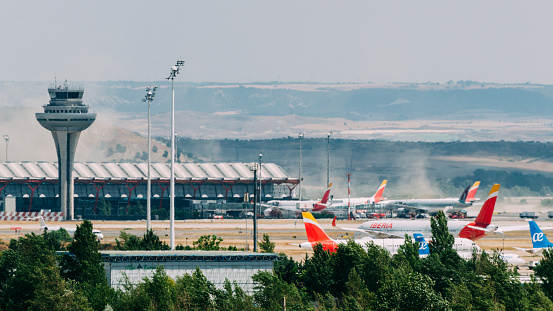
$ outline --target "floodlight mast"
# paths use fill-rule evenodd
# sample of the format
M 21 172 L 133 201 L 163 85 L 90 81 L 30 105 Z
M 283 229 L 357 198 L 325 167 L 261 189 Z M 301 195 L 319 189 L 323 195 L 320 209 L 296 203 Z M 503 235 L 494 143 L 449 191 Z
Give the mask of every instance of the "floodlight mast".
M 7 135 L 3 135 L 3 137 L 6 143 L 5 144 L 6 147 L 5 148 L 6 155 L 5 158 L 5 162 L 8 162 L 8 144 L 10 140 L 9 136 L 6 134 Z
M 184 61 L 178 60 L 176 65 L 171 67 L 171 71 L 169 77 L 165 79 L 171 80 L 172 86 L 172 96 L 171 119 L 171 166 L 170 189 L 170 246 L 171 250 L 175 250 L 175 238 L 174 227 L 175 209 L 174 205 L 175 189 L 174 190 L 175 184 L 174 160 L 175 156 L 175 138 L 174 105 L 174 79 L 176 75 L 180 73 L 180 67 L 184 65 Z
M 150 86 L 151 87 L 147 87 L 145 97 L 142 101 L 148 103 L 148 158 L 147 181 L 147 231 L 151 230 L 151 143 L 150 136 L 151 138 L 150 115 L 150 105 L 153 100 L 155 96 L 155 92 L 158 88 Z

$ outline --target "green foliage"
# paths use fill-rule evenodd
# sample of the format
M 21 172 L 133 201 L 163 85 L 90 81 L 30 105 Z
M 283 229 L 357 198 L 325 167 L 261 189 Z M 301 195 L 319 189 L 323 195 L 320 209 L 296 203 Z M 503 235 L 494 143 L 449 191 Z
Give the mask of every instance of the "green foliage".
M 45 229 L 42 235 L 44 238 L 46 245 L 51 249 L 55 251 L 60 251 L 65 249 L 64 244 L 73 240 L 73 239 L 70 235 L 63 227 L 55 231 L 49 231 Z
M 315 293 L 324 296 L 328 293 L 330 293 L 335 284 L 332 278 L 333 271 L 329 269 L 332 257 L 330 253 L 324 250 L 321 244 L 316 244 L 312 257 L 306 259 L 301 269 L 300 276 L 300 280 L 307 292 L 311 294 L 312 298 L 315 298 Z
M 398 268 L 391 274 L 390 278 L 386 279 L 384 284 L 381 289 L 377 292 L 377 298 L 378 304 L 374 306 L 376 310 L 448 310 L 448 303 L 441 296 L 433 290 L 433 283 L 429 277 L 416 272 L 410 272 L 409 270 Z
M 274 253 L 275 243 L 270 241 L 270 237 L 268 234 L 264 233 L 263 236 L 263 241 L 259 242 L 258 243 L 259 247 L 261 250 L 261 252 L 268 253 Z
M 43 235 L 38 236 L 32 233 L 20 239 L 19 243 L 12 243 L 14 247 L 4 251 L 0 257 L 0 308 L 7 310 L 92 310 L 88 301 L 80 290 L 76 287 L 74 282 L 65 280 L 61 277 L 54 252 L 46 243 Z
M 67 278 L 76 281 L 84 294 L 91 303 L 94 310 L 100 311 L 104 309 L 113 293 L 107 282 L 103 263 L 100 255 L 98 251 L 99 243 L 93 231 L 93 225 L 89 220 L 85 220 L 82 224 L 77 226 L 74 236 L 73 242 L 68 245 L 67 249 L 70 254 L 65 254 L 60 262 L 60 266 L 62 270 L 62 275 Z
M 543 250 L 543 257 L 540 261 L 538 265 L 534 268 L 535 274 L 543 283 L 543 288 L 545 292 L 549 297 L 551 299 L 553 299 L 553 251 L 549 248 Z
M 194 248 L 194 249 L 215 251 L 220 249 L 219 243 L 223 241 L 223 239 L 214 235 L 202 235 L 198 240 L 193 242 Z
M 111 203 L 103 198 L 101 198 L 100 201 L 100 208 L 99 213 L 102 215 L 111 215 Z
M 399 267 L 406 266 L 410 267 L 413 271 L 418 272 L 420 271 L 422 265 L 421 260 L 419 254 L 419 243 L 412 240 L 410 236 L 406 234 L 405 237 L 405 242 L 399 248 L 397 252 L 393 257 L 392 263 L 395 267 Z
M 440 256 L 444 255 L 452 251 L 452 249 L 455 239 L 449 232 L 447 224 L 447 218 L 441 210 L 436 216 L 431 218 L 431 230 L 433 239 L 429 245 L 430 253 Z
M 124 230 L 120 232 L 120 237 L 121 241 L 116 238 L 116 244 L 115 249 L 118 250 L 168 250 L 171 248 L 166 243 L 160 240 L 158 236 L 154 232 L 152 228 L 144 234 L 142 238 L 126 233 Z
M 254 295 L 254 301 L 264 310 L 272 310 L 277 311 L 282 310 L 282 308 L 284 297 L 286 297 L 286 303 L 287 309 L 294 310 L 307 310 L 306 304 L 304 304 L 299 290 L 294 284 L 290 284 L 282 280 L 273 272 L 260 271 L 251 278 L 257 283 Z

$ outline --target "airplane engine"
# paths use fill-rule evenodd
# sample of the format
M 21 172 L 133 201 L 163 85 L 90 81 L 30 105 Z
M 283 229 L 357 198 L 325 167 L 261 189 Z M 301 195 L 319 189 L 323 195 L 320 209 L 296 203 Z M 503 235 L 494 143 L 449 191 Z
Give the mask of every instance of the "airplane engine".
M 312 250 L 313 250 L 313 246 L 311 242 L 303 242 L 299 244 L 299 247 L 303 249 Z
M 273 210 L 272 208 L 268 208 L 264 210 L 263 213 L 265 217 L 270 217 Z

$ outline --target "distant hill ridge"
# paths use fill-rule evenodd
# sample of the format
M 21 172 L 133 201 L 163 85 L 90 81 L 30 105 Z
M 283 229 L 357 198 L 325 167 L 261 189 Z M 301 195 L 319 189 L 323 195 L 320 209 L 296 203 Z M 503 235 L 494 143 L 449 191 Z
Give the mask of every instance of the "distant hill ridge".
M 553 117 L 553 86 L 528 84 L 522 85 L 510 85 L 488 84 L 471 81 L 450 82 L 446 83 L 406 84 L 325 84 L 289 83 L 226 84 L 206 83 L 175 83 L 176 111 L 225 112 L 235 111 L 245 115 L 260 116 L 280 116 L 294 114 L 305 117 L 340 118 L 357 121 L 372 120 L 455 119 L 462 117 L 474 119 L 489 118 L 498 115 L 534 117 Z M 127 114 L 131 113 L 144 114 L 144 107 L 140 104 L 145 92 L 145 87 L 152 83 L 144 82 L 112 81 L 114 82 L 76 82 L 85 86 L 85 102 L 95 109 L 108 109 Z M 48 99 L 47 88 L 52 82 L 2 82 L 0 86 L 0 105 L 25 105 L 28 99 L 9 95 L 22 94 L 35 99 L 41 97 L 45 103 Z M 164 80 L 153 84 L 161 86 L 152 105 L 152 114 L 166 112 L 166 105 L 171 99 L 170 85 Z

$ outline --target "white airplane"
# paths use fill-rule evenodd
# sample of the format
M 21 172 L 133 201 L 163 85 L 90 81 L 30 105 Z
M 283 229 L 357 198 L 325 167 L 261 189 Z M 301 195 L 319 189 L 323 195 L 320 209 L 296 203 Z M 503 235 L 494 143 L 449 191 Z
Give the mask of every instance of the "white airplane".
M 526 262 L 516 254 L 508 253 L 500 253 L 500 258 L 509 264 L 516 265 L 524 265 Z M 428 244 L 425 239 L 421 234 L 414 234 L 415 238 L 415 241 L 419 242 L 419 255 L 421 256 L 430 255 Z M 468 250 L 462 249 L 463 250 L 456 249 L 459 256 L 464 259 L 472 259 L 473 249 L 477 252 L 483 251 L 479 247 L 475 245 L 472 250 Z M 457 237 L 455 242 L 457 244 Z
M 534 220 L 529 221 L 530 234 L 532 241 L 532 245 L 533 247 L 529 249 L 514 247 L 516 249 L 525 251 L 532 254 L 537 254 L 541 253 L 544 249 L 553 247 L 553 243 L 551 243 L 540 228 Z M 544 229 L 552 229 L 551 227 L 543 228 Z
M 418 199 L 396 200 L 387 200 L 381 202 L 384 210 L 390 210 L 405 211 L 421 213 L 426 213 L 432 215 L 436 215 L 439 211 L 448 212 L 458 212 L 473 205 L 476 193 L 480 184 L 480 181 L 476 181 L 472 186 L 469 185 L 463 192 L 459 198 L 429 199 Z
M 50 231 L 56 231 L 62 228 L 66 230 L 72 237 L 76 231 L 76 227 L 68 227 L 54 226 L 50 226 L 46 225 L 46 224 L 43 217 L 39 216 L 40 225 L 41 227 L 41 231 L 45 230 Z M 93 232 L 99 241 L 104 239 L 104 237 L 101 231 L 93 228 Z
M 318 244 L 322 245 L 323 249 L 334 253 L 340 245 L 347 244 L 347 240 L 341 240 L 331 239 L 325 232 L 315 219 L 311 213 L 303 212 L 302 214 L 308 240 L 309 241 L 298 244 L 300 248 L 311 250 Z M 405 243 L 405 238 L 385 239 L 376 239 L 369 237 L 363 237 L 363 238 L 353 240 L 358 244 L 360 244 L 363 248 L 367 248 L 367 243 L 372 243 L 387 250 L 392 254 L 397 253 L 398 248 Z M 472 252 L 473 249 L 480 250 L 480 249 L 473 241 L 462 238 L 456 238 L 454 244 L 454 248 L 458 251 Z M 419 254 L 425 254 L 422 252 L 427 244 L 420 244 L 419 249 Z M 415 239 L 421 234 L 414 233 Z
M 387 180 L 384 180 L 379 187 L 375 194 L 371 197 L 347 198 L 331 199 L 332 207 L 347 207 L 349 202 L 351 207 L 354 207 L 358 205 L 373 205 L 380 202 L 382 198 L 382 195 L 387 183 Z
M 366 233 L 378 238 L 401 238 L 406 234 L 411 236 L 415 233 L 420 233 L 427 237 L 431 237 L 431 228 L 429 219 L 419 220 L 390 220 L 384 219 L 382 220 L 368 221 L 362 224 L 357 228 L 348 228 L 340 227 L 341 229 Z M 496 183 L 492 188 L 477 217 L 474 222 L 457 220 L 452 220 L 448 221 L 449 232 L 456 237 L 466 238 L 474 241 L 488 234 L 493 233 L 498 230 L 497 226 L 491 224 L 491 222 L 500 185 Z M 333 226 L 336 227 L 336 217 L 333 222 Z
M 271 212 L 280 210 L 285 211 L 299 212 L 303 212 L 310 211 L 317 212 L 321 211 L 331 205 L 329 201 L 331 187 L 333 183 L 330 183 L 321 200 L 317 201 L 313 200 L 304 200 L 300 201 L 284 200 L 273 200 L 266 202 L 268 203 L 261 206 L 268 207 L 263 212 L 265 216 L 269 217 L 271 214 Z

